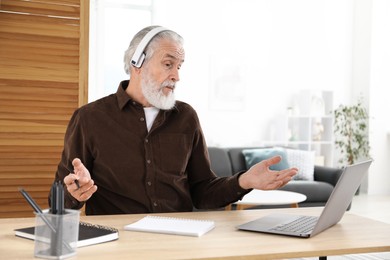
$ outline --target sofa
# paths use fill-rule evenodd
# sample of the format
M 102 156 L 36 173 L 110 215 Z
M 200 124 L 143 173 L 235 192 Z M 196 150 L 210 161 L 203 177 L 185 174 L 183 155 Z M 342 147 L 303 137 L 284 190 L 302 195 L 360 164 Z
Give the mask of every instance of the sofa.
M 309 207 L 324 206 L 333 190 L 342 172 L 342 169 L 323 166 L 314 165 L 313 180 L 292 180 L 286 185 L 279 190 L 291 191 L 301 193 L 308 197 L 305 201 L 298 204 L 301 207 Z M 250 149 L 254 147 L 233 147 L 229 148 L 227 147 L 223 148 L 217 147 L 208 147 L 209 156 L 211 164 L 211 168 L 217 176 L 230 176 L 238 172 L 247 171 L 247 161 L 242 151 Z M 257 206 L 253 208 L 263 208 L 282 207 L 284 206 Z

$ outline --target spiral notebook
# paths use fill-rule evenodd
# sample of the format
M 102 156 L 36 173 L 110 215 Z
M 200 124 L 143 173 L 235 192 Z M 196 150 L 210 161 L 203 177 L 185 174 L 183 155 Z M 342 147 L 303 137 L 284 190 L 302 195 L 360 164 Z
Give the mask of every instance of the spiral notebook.
M 180 235 L 191 236 L 196 236 L 198 237 L 203 235 L 211 230 L 215 227 L 215 222 L 208 220 L 202 220 L 179 218 L 175 218 L 159 216 L 147 216 L 135 222 L 125 226 L 124 229 L 130 231 L 137 231 L 159 233 Z
M 79 236 L 77 244 L 77 247 L 82 247 L 101 243 L 116 240 L 119 238 L 119 231 L 116 229 L 111 227 L 93 224 L 88 223 L 84 222 L 80 222 L 79 227 Z M 19 237 L 30 239 L 34 240 L 35 238 L 34 231 L 35 227 L 27 227 L 25 228 L 15 229 L 15 235 Z

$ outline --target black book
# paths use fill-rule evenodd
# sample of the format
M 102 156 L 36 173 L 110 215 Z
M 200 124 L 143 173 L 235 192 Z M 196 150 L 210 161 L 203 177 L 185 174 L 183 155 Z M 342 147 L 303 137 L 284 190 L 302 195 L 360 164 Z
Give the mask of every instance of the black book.
M 110 227 L 82 222 L 80 222 L 79 227 L 79 238 L 77 243 L 77 247 L 82 247 L 101 243 L 116 240 L 119 238 L 119 232 L 117 229 Z M 35 238 L 34 231 L 35 227 L 27 227 L 25 228 L 15 229 L 15 235 L 21 237 L 34 240 Z

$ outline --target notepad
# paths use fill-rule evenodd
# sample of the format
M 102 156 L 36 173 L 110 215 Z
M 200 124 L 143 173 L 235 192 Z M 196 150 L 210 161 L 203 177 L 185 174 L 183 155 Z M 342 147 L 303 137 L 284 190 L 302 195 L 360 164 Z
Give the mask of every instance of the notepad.
M 147 216 L 131 224 L 125 226 L 124 229 L 130 231 L 137 231 L 159 233 L 180 235 L 191 236 L 195 236 L 199 237 L 213 229 L 215 226 L 215 222 L 208 220 L 197 220 L 193 219 L 177 218 L 158 216 Z

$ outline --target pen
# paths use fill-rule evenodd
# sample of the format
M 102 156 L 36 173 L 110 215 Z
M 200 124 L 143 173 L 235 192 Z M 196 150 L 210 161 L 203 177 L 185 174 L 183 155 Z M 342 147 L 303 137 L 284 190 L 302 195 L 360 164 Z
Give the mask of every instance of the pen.
M 60 215 L 64 214 L 64 192 L 62 183 L 59 180 L 58 182 L 54 182 L 51 189 L 51 194 L 52 198 L 51 199 L 52 203 L 51 208 L 51 213 L 53 214 Z M 51 241 L 51 246 L 50 247 L 52 255 L 62 255 L 62 249 L 61 244 L 63 244 L 63 221 L 62 217 L 57 217 L 59 218 L 54 218 L 53 221 L 55 221 L 55 225 L 57 228 L 57 234 L 53 234 Z
M 50 213 L 53 214 L 57 214 L 57 192 L 56 188 L 57 184 L 58 183 L 54 182 L 51 187 L 50 196 L 51 196 L 50 200 L 51 202 Z
M 77 189 L 80 189 L 80 185 L 78 179 L 74 180 L 74 182 L 77 187 Z M 68 169 L 70 168 L 66 167 L 64 168 L 69 171 L 71 174 L 72 171 Z M 75 174 L 74 172 L 73 174 Z
M 31 206 L 34 210 L 37 213 L 43 214 L 41 213 L 43 213 L 39 206 L 38 205 L 30 196 L 23 188 L 18 188 L 18 189 L 26 200 Z M 55 230 L 54 227 L 53 229 Z
M 57 193 L 58 193 L 57 197 L 58 195 L 57 202 L 58 200 L 57 207 L 57 214 L 65 214 L 64 201 L 64 188 L 62 182 L 59 182 L 57 186 L 58 186 Z
M 52 232 L 56 232 L 56 230 L 52 225 L 48 219 L 44 216 L 43 212 L 38 205 L 30 196 L 23 188 L 19 188 L 19 190 L 28 203 L 31 205 L 34 210 L 41 218 L 45 223 L 51 230 Z
M 77 187 L 77 189 L 80 189 L 80 185 L 78 180 L 77 179 L 74 181 Z
M 54 182 L 51 188 L 51 193 L 50 191 L 51 197 L 51 206 L 50 213 L 54 214 L 58 214 L 61 215 L 65 213 L 64 204 L 64 188 L 62 182 L 58 181 L 60 182 Z
M 57 214 L 61 215 L 64 214 L 64 189 L 63 185 L 60 181 L 58 182 L 54 182 L 51 188 L 51 213 L 53 214 Z
M 50 229 L 55 235 L 57 232 L 55 228 L 50 221 L 46 218 L 41 209 L 38 205 L 26 191 L 22 188 L 18 188 L 18 189 L 23 196 L 30 205 L 34 210 L 37 214 L 45 223 Z M 63 243 L 66 247 L 68 249 L 72 250 L 72 249 L 69 244 L 65 243 Z

